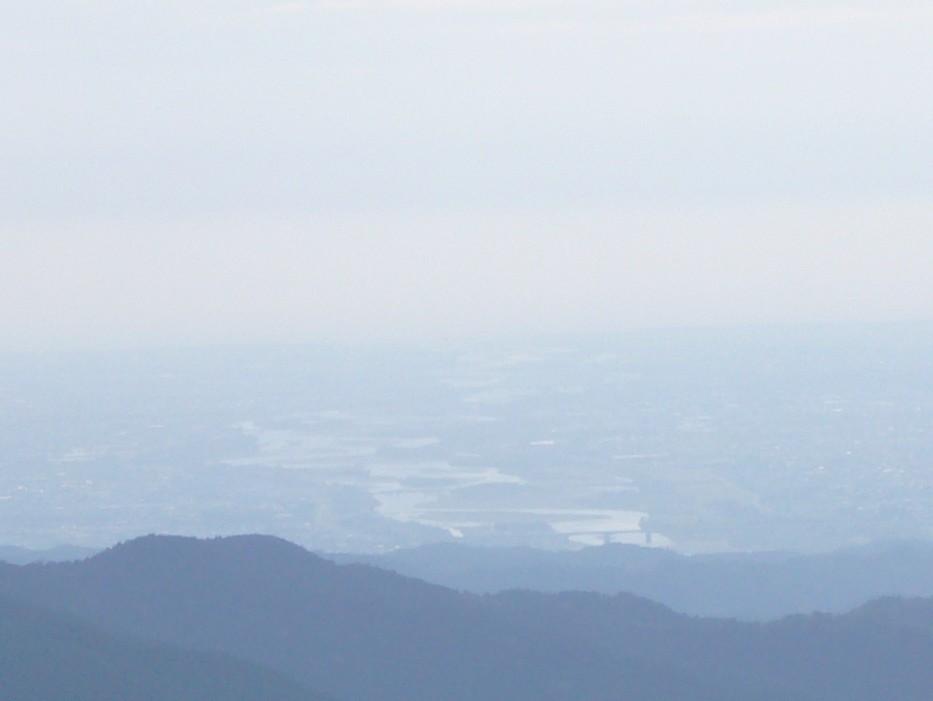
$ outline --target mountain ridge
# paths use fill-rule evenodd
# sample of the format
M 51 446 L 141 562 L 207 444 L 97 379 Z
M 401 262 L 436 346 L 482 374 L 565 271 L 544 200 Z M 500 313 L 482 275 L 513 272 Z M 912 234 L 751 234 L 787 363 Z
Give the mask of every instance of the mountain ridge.
M 780 552 L 685 555 L 673 551 L 632 545 L 612 544 L 573 551 L 546 551 L 527 548 L 484 548 L 448 543 L 394 551 L 380 555 L 324 554 L 339 563 L 363 562 L 462 591 L 487 594 L 517 588 L 556 593 L 560 591 L 593 591 L 609 594 L 625 591 L 662 603 L 677 611 L 691 615 L 733 617 L 745 620 L 775 620 L 791 614 L 817 612 L 844 613 L 874 598 L 891 595 L 910 596 L 933 596 L 933 543 L 922 541 L 891 541 L 814 554 Z
M 341 700 L 371 701 L 554 701 L 577 697 L 589 701 L 818 701 L 868 701 L 895 687 L 900 701 L 928 701 L 933 690 L 933 673 L 924 662 L 933 658 L 933 631 L 903 626 L 896 602 L 872 614 L 798 616 L 767 624 L 690 617 L 634 595 L 586 593 L 551 594 L 518 590 L 492 595 L 465 594 L 366 565 L 339 565 L 293 544 L 263 535 L 202 540 L 180 537 L 149 536 L 116 546 L 82 562 L 0 566 L 0 591 L 41 605 L 67 610 L 106 628 L 191 649 L 218 652 L 257 662 Z M 919 607 L 933 606 L 933 600 L 913 603 Z

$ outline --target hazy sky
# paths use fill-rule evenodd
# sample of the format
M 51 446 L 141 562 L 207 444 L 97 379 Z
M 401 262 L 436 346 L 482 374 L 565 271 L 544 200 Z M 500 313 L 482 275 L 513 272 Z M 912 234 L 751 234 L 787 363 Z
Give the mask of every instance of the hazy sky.
M 279 3 L 241 0 L 32 1 L 0 3 L 0 349 L 319 339 L 392 339 L 703 323 L 933 318 L 933 5 L 928 1 L 815 2 L 612 0 L 340 0 Z

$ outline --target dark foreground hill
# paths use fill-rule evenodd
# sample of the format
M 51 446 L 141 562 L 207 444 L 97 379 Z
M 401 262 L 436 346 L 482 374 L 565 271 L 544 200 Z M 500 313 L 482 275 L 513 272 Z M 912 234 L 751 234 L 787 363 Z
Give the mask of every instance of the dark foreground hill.
M 765 625 L 690 618 L 630 595 L 504 593 L 493 597 L 462 594 L 363 565 L 338 566 L 276 538 L 246 536 L 206 541 L 174 537 L 149 537 L 123 544 L 82 562 L 0 567 L 0 590 L 45 606 L 63 608 L 107 628 L 189 648 L 221 652 L 257 662 L 346 701 L 611 701 L 866 701 L 882 698 L 923 701 L 933 698 L 933 634 L 927 629 L 902 625 L 896 602 L 873 614 L 799 617 Z
M 892 595 L 919 597 L 933 596 L 933 543 L 908 541 L 883 543 L 819 554 L 768 553 L 717 554 L 688 556 L 667 550 L 617 544 L 560 552 L 521 548 L 484 548 L 455 544 L 437 544 L 376 555 L 327 555 L 341 563 L 363 562 L 454 589 L 479 593 L 494 593 L 515 588 L 549 592 L 590 591 L 612 594 L 622 591 L 647 597 L 681 612 L 702 616 L 724 616 L 750 620 L 773 620 L 787 615 L 817 611 L 842 613 L 877 597 Z
M 0 595 L 0 698 L 11 701 L 319 701 L 323 698 L 280 675 L 247 663 L 217 654 L 198 653 L 136 640 L 102 631 L 70 614 L 53 613 Z

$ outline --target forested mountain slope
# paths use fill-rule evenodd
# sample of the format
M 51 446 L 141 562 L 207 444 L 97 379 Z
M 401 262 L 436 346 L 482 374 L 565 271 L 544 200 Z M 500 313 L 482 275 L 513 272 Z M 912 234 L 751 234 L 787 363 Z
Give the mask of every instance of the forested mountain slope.
M 198 653 L 158 644 L 147 643 L 101 630 L 71 614 L 55 613 L 0 595 L 0 697 L 6 701 L 322 701 L 323 697 L 280 675 L 251 664 L 214 653 Z
M 148 537 L 122 544 L 83 562 L 0 567 L 0 590 L 49 606 L 65 608 L 107 627 L 187 647 L 223 652 L 264 664 L 337 698 L 358 701 L 539 701 L 575 699 L 590 701 L 705 701 L 867 701 L 882 698 L 923 701 L 933 697 L 933 632 L 903 624 L 894 612 L 869 618 L 863 611 L 841 616 L 801 616 L 765 625 L 691 618 L 632 595 L 565 594 L 555 595 L 518 591 L 489 596 L 463 594 L 367 566 L 333 564 L 285 541 L 256 535 L 204 541 L 177 537 Z

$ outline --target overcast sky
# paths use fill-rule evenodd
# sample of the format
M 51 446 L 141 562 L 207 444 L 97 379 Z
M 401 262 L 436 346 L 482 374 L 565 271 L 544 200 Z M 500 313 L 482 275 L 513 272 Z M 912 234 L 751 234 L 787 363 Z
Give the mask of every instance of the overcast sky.
M 933 319 L 933 5 L 928 1 L 815 2 L 614 0 L 343 0 L 277 3 L 245 0 L 61 1 L 0 2 L 0 349 L 331 340 L 398 340 L 541 331 L 610 330 L 649 325 Z

